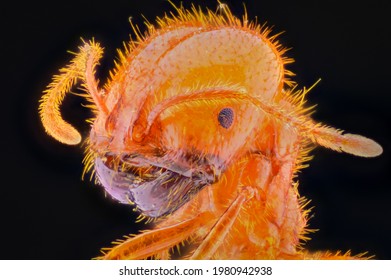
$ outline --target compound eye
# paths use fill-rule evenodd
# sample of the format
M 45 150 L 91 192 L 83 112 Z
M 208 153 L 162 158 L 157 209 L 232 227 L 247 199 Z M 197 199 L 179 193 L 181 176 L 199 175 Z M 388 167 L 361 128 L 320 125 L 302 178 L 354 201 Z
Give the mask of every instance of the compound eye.
M 227 129 L 232 125 L 234 117 L 234 113 L 233 109 L 229 108 L 224 108 L 219 112 L 218 117 L 218 121 L 221 126 L 226 129 Z

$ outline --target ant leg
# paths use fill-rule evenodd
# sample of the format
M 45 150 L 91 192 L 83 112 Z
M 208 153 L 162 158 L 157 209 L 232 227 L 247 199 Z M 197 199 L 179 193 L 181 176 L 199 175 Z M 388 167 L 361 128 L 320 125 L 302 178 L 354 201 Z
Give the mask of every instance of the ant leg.
M 216 223 L 212 228 L 209 233 L 192 255 L 190 259 L 210 259 L 217 250 L 222 244 L 226 235 L 231 229 L 235 221 L 238 216 L 243 204 L 254 196 L 254 189 L 249 187 L 242 189 L 239 193 L 235 199 Z
M 205 230 L 205 220 L 211 220 L 212 216 L 210 212 L 203 212 L 195 217 L 180 223 L 162 228 L 146 231 L 134 237 L 130 237 L 115 247 L 108 249 L 109 251 L 103 256 L 97 259 L 144 259 L 151 256 L 157 255 L 158 258 L 169 258 L 168 249 L 185 240 L 195 233 L 200 230 Z
M 350 250 L 345 253 L 341 253 L 341 251 L 333 252 L 325 251 L 313 252 L 309 252 L 305 251 L 300 254 L 298 254 L 297 259 L 312 260 L 366 260 L 371 259 L 375 256 L 368 255 L 367 253 L 361 253 L 356 255 L 352 255 Z

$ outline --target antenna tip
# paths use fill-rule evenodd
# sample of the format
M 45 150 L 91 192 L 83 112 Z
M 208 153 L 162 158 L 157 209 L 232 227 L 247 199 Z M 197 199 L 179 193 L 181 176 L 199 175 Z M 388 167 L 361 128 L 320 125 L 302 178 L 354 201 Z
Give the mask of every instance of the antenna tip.
M 343 136 L 344 140 L 341 146 L 341 150 L 347 153 L 349 153 L 357 156 L 366 157 L 376 157 L 382 154 L 383 150 L 383 149 L 378 143 L 373 140 L 360 135 L 354 134 L 344 134 Z

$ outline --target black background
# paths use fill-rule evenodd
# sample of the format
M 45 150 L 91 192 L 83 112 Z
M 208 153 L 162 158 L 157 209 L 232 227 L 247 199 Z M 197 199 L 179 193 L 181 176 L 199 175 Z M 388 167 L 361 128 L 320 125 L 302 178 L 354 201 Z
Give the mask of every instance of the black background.
M 125 234 L 133 233 L 146 226 L 133 223 L 136 216 L 129 207 L 119 205 L 104 196 L 103 191 L 87 180 L 81 182 L 83 147 L 61 145 L 45 134 L 37 113 L 38 101 L 44 89 L 58 69 L 67 63 L 71 57 L 66 50 L 76 50 L 81 38 L 89 39 L 93 37 L 105 47 L 105 55 L 97 74 L 104 81 L 116 55 L 116 49 L 122 47 L 122 42 L 128 40 L 131 30 L 128 21 L 129 16 L 143 29 L 141 13 L 151 21 L 172 9 L 167 1 L 160 0 L 136 1 L 127 0 L 95 1 L 13 1 L 8 8 L 3 7 L 1 11 L 1 143 L 2 150 L 0 219 L 1 259 L 89 259 L 98 255 L 101 247 L 109 246 L 111 241 Z M 300 174 L 300 192 L 311 200 L 314 215 L 310 222 L 310 227 L 320 229 L 306 245 L 311 250 L 350 250 L 354 253 L 368 251 L 381 259 L 391 259 L 391 243 L 389 237 L 391 233 L 390 144 L 390 45 L 391 41 L 390 2 L 377 0 L 367 1 L 257 1 L 246 2 L 249 18 L 258 17 L 258 21 L 274 27 L 274 32 L 286 31 L 279 39 L 284 46 L 292 47 L 288 54 L 297 61 L 288 68 L 297 74 L 295 80 L 302 86 L 311 86 L 319 77 L 323 80 L 309 95 L 309 104 L 319 104 L 314 118 L 328 124 L 375 139 L 384 147 L 383 156 L 372 159 L 363 159 L 318 148 L 313 153 L 315 157 L 310 166 Z M 89 127 L 83 120 L 89 116 L 88 110 L 79 105 L 84 100 L 70 95 L 62 106 L 63 116 L 87 136 Z M 242 1 L 226 1 L 237 16 L 243 13 Z M 198 1 L 194 2 L 215 10 L 217 1 Z

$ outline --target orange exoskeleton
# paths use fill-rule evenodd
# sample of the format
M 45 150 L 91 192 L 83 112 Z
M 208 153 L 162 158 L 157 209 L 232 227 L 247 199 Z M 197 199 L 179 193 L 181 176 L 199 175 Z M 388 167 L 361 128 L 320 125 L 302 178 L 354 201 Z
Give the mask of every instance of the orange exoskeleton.
M 130 42 L 124 51 L 119 53 L 120 60 L 105 87 L 100 90 L 94 74 L 103 50 L 95 41 L 84 42 L 72 61 L 55 76 L 42 98 L 39 109 L 46 132 L 64 144 L 75 145 L 81 141 L 81 136 L 73 127 L 62 119 L 59 108 L 64 97 L 77 82 L 81 82 L 95 116 L 87 143 L 84 172 L 92 172 L 108 194 L 119 202 L 133 205 L 141 214 L 141 218 L 151 218 L 155 226 L 151 229 L 114 243 L 114 247 L 103 250 L 102 259 L 169 259 L 172 255 L 172 249 L 186 241 L 189 250 L 180 258 L 199 259 L 297 259 L 320 258 L 354 258 L 348 253 L 308 252 L 300 245 L 306 240 L 308 213 L 305 200 L 299 196 L 295 174 L 310 158 L 309 151 L 316 145 L 364 157 L 374 157 L 382 154 L 382 147 L 375 142 L 360 135 L 350 134 L 316 122 L 310 116 L 313 107 L 305 107 L 305 96 L 309 89 L 297 90 L 294 82 L 289 79 L 292 74 L 284 66 L 293 61 L 285 56 L 285 51 L 268 29 L 248 21 L 246 13 L 241 20 L 235 17 L 225 5 L 220 4 L 218 13 L 193 7 L 189 10 L 174 6 L 176 12 L 157 20 L 157 26 L 147 23 L 148 32 L 143 36 L 134 25 L 138 42 Z

